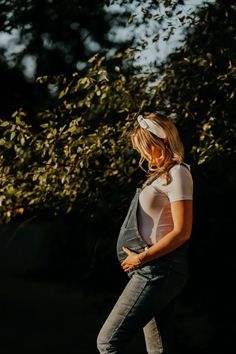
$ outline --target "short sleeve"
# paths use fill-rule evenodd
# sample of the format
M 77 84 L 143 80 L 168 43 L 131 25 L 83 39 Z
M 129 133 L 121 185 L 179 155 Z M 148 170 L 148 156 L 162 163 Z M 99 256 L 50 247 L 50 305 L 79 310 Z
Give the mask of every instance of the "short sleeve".
M 190 170 L 190 168 L 188 168 L 182 165 L 176 165 L 169 171 L 171 176 L 171 181 L 167 186 L 167 190 L 166 190 L 168 197 L 170 201 L 171 202 L 179 200 L 192 200 L 193 198 L 193 183 L 192 176 Z

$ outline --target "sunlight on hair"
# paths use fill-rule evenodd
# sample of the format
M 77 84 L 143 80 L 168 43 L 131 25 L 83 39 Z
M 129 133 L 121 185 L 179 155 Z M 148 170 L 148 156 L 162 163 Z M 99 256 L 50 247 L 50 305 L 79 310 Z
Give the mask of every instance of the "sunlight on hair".
M 145 171 L 147 175 L 147 179 L 144 184 L 143 188 L 152 178 L 156 178 L 161 176 L 165 178 L 165 184 L 169 184 L 170 180 L 169 171 L 172 166 L 182 163 L 184 159 L 184 148 L 177 129 L 171 118 L 168 118 L 163 114 L 156 112 L 144 116 L 145 119 L 148 119 L 162 127 L 166 134 L 166 139 L 159 138 L 147 129 L 142 128 L 138 122 L 132 131 L 130 135 L 133 148 L 139 152 L 141 156 L 139 163 L 140 168 Z M 142 167 L 145 160 L 148 162 L 148 169 L 147 171 Z M 160 157 L 155 156 L 153 152 L 158 150 L 162 152 Z M 158 163 L 153 163 L 153 160 L 158 161 Z

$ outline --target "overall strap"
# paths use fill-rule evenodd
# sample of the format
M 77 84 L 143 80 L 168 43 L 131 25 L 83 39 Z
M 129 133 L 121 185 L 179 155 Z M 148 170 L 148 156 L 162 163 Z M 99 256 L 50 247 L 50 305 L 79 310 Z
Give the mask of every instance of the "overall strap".
M 188 164 L 187 164 L 183 162 L 179 165 L 181 165 L 185 167 L 189 170 L 189 168 Z

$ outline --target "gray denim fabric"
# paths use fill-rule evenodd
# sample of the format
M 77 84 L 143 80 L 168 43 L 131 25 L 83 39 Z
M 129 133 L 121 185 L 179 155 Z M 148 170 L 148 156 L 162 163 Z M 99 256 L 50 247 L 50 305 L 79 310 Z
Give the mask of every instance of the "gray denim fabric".
M 175 250 L 155 260 L 145 264 L 140 268 L 129 272 L 128 275 L 130 279 L 100 331 L 97 340 L 97 348 L 101 354 L 126 354 L 126 343 L 131 339 L 134 334 L 143 328 L 147 352 L 149 354 L 171 354 L 176 353 L 172 344 L 170 335 L 172 322 L 170 317 L 174 312 L 170 310 L 176 296 L 180 293 L 187 281 L 188 277 L 188 265 L 187 260 L 188 242 L 187 242 Z M 141 188 L 137 188 L 135 195 L 132 200 L 127 214 L 120 231 L 117 243 L 117 255 L 120 262 L 127 256 L 122 249 L 123 246 L 138 253 L 144 251 L 148 246 L 139 233 L 137 226 L 137 213 L 138 201 Z

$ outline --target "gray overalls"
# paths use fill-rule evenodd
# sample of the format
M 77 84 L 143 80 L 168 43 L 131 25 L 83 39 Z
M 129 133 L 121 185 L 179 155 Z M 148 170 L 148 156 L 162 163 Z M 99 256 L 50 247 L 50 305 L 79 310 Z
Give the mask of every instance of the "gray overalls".
M 138 252 L 138 253 L 142 252 L 150 246 L 144 241 L 139 233 L 137 225 L 137 211 L 140 193 L 142 189 L 140 188 L 136 188 L 136 192 L 130 204 L 130 206 L 124 221 L 121 227 L 117 242 L 117 254 L 119 261 L 121 261 L 128 256 L 123 252 L 122 247 L 126 247 L 133 251 Z M 188 252 L 188 241 L 181 246 L 172 252 L 166 255 L 162 256 L 162 258 L 174 259 L 181 262 L 186 259 Z
M 188 276 L 188 265 L 187 261 L 188 241 L 175 250 L 157 259 L 145 264 L 140 268 L 128 272 L 129 281 L 103 326 L 98 336 L 97 344 L 100 354 L 126 354 L 126 345 L 133 335 L 143 328 L 148 354 L 171 354 L 175 353 L 174 345 L 170 338 L 171 326 L 171 316 L 166 321 L 166 315 L 161 325 L 160 312 L 165 313 L 165 308 L 168 309 L 167 305 L 171 304 L 175 298 L 181 291 L 187 282 Z M 128 256 L 123 252 L 122 247 L 126 247 L 133 251 L 140 253 L 145 250 L 148 246 L 139 233 L 137 226 L 137 209 L 141 188 L 137 188 L 124 221 L 121 227 L 117 243 L 117 253 L 119 261 L 121 261 Z

